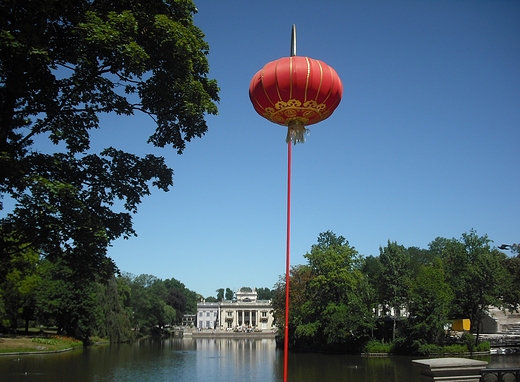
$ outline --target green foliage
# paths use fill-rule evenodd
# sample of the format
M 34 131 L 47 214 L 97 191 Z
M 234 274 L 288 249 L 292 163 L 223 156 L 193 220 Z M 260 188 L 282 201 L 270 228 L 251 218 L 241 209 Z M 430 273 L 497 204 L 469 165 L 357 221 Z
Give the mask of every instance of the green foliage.
M 42 338 L 36 337 L 38 338 L 32 338 L 31 341 L 37 343 L 51 345 L 57 345 L 58 343 L 59 342 L 55 339 L 51 338 Z
M 503 297 L 510 286 L 510 277 L 504 265 L 506 256 L 499 251 L 490 247 L 490 241 L 486 235 L 478 236 L 476 231 L 472 230 L 468 233 L 464 233 L 460 240 L 454 239 L 436 239 L 430 245 L 430 249 L 440 255 L 447 275 L 447 281 L 454 294 L 454 298 L 451 308 L 450 317 L 468 317 L 471 321 L 473 331 L 477 333 L 477 339 L 483 313 L 492 305 L 501 307 L 504 303 Z
M 415 344 L 416 348 L 417 346 L 417 351 L 416 351 L 418 355 L 422 355 L 426 356 L 437 355 L 442 354 L 442 347 L 435 344 L 428 344 L 422 343 L 418 340 Z
M 508 273 L 508 277 L 507 278 L 508 282 L 504 289 L 504 306 L 511 311 L 514 311 L 520 309 L 520 254 L 514 257 L 508 257 L 503 260 L 504 266 Z
M 274 293 L 272 290 L 266 287 L 259 287 L 261 288 L 256 288 L 257 294 L 257 299 L 260 300 L 272 300 Z
M 137 276 L 125 273 L 118 280 L 127 288 L 128 292 L 125 292 L 124 306 L 126 310 L 131 312 L 130 319 L 131 324 L 135 331 L 144 334 L 149 334 L 156 327 L 162 328 L 167 325 L 172 325 L 179 322 L 184 314 L 189 313 L 196 313 L 196 308 L 192 311 L 187 311 L 188 307 L 187 301 L 196 306 L 196 293 L 185 288 L 184 284 L 174 278 L 163 280 L 151 275 L 144 274 Z
M 100 127 L 100 113 L 114 113 L 118 115 L 147 114 L 155 125 L 151 130 L 148 142 L 160 147 L 170 146 L 180 154 L 190 140 L 204 135 L 207 130 L 205 114 L 217 114 L 218 87 L 215 81 L 208 78 L 208 46 L 201 31 L 192 23 L 196 7 L 191 1 L 160 1 L 93 2 L 84 0 L 66 3 L 18 0 L 5 2 L 0 13 L 0 175 L 0 196 L 10 198 L 14 206 L 0 221 L 0 243 L 3 253 L 0 270 L 0 281 L 9 273 L 9 257 L 30 249 L 40 256 L 66 267 L 86 280 L 105 281 L 114 276 L 115 264 L 106 255 L 108 247 L 115 239 L 134 235 L 131 215 L 153 186 L 166 192 L 172 184 L 173 171 L 165 165 L 164 158 L 153 155 L 138 156 L 110 146 L 95 152 L 91 149 L 91 131 Z M 54 152 L 43 152 L 33 144 L 46 138 L 56 145 Z
M 467 344 L 453 344 L 451 345 L 447 345 L 439 349 L 441 350 L 440 354 L 447 354 L 451 355 L 458 354 L 462 354 L 466 353 L 470 351 Z
M 35 307 L 35 294 L 36 288 L 40 280 L 40 276 L 37 269 L 39 261 L 39 257 L 37 253 L 29 247 L 25 246 L 18 251 L 4 257 L 5 263 L 0 274 L 4 273 L 4 279 L 0 283 L 0 317 L 3 321 L 3 325 L 10 327 L 11 331 L 16 330 L 20 319 L 25 320 L 26 331 L 28 330 L 29 320 L 33 318 Z
M 166 324 L 165 309 L 167 293 L 167 289 L 162 281 L 154 276 L 145 274 L 137 276 L 126 274 L 125 277 L 130 289 L 130 296 L 128 304 L 133 310 L 133 314 L 131 320 L 133 326 L 136 331 L 147 335 L 153 327 L 158 326 L 162 327 Z
M 70 337 L 62 336 L 53 336 L 51 337 L 36 337 L 31 339 L 31 343 L 32 342 L 39 344 L 54 346 L 61 348 L 77 348 L 83 346 L 82 342 Z
M 308 261 L 308 265 L 292 269 L 291 282 L 291 305 L 290 330 L 294 335 L 293 342 L 294 346 L 312 348 L 351 348 L 362 342 L 366 338 L 371 327 L 371 316 L 370 305 L 366 298 L 370 294 L 365 290 L 368 286 L 359 268 L 361 263 L 356 250 L 342 237 L 329 231 L 319 235 L 317 244 L 312 246 L 311 251 L 305 255 Z M 278 322 L 283 320 L 284 289 L 285 284 L 282 280 L 278 283 L 273 304 L 275 311 L 275 316 Z
M 410 265 L 413 276 L 417 276 L 423 266 L 432 265 L 437 258 L 435 254 L 427 249 L 423 249 L 416 247 L 408 247 L 406 250 L 410 257 Z
M 471 334 L 472 333 L 464 332 L 461 337 L 461 340 L 462 342 L 466 347 L 469 352 L 473 352 L 475 349 L 475 337 Z
M 163 308 L 164 310 L 163 314 L 164 320 L 165 325 L 169 325 L 169 326 L 173 325 L 176 321 L 176 312 L 174 308 L 170 306 L 165 304 Z
M 483 341 L 477 345 L 476 351 L 479 352 L 489 352 L 491 347 L 490 346 L 490 342 L 488 341 Z
M 132 330 L 132 326 L 130 321 L 133 313 L 131 309 L 125 308 L 125 303 L 129 297 L 130 288 L 119 279 L 113 277 L 104 284 L 98 283 L 97 295 L 96 318 L 93 327 L 94 327 L 93 334 L 100 337 L 107 338 L 113 343 L 128 342 L 134 338 L 134 333 Z
M 233 291 L 229 288 L 226 288 L 225 295 L 225 299 L 228 300 L 233 300 L 234 296 L 234 295 Z
M 451 289 L 446 282 L 441 260 L 437 258 L 432 265 L 425 266 L 421 266 L 415 279 L 411 284 L 409 288 L 409 294 L 410 300 L 408 306 L 409 311 L 408 326 L 408 335 L 415 339 L 434 344 L 440 342 L 444 336 L 444 326 L 449 322 L 448 317 L 453 296 Z
M 391 308 L 401 309 L 407 301 L 407 296 L 409 281 L 411 276 L 410 257 L 404 246 L 399 245 L 395 242 L 388 241 L 387 246 L 380 249 L 379 260 L 381 264 L 381 269 L 380 276 L 378 281 L 379 285 L 379 293 L 382 303 Z
M 72 269 L 62 262 L 53 263 L 49 261 L 43 261 L 40 265 L 41 279 L 37 286 L 35 295 L 36 303 L 36 311 L 35 316 L 40 323 L 49 326 L 56 325 L 59 333 L 86 341 L 93 334 L 97 299 L 97 283 L 93 280 L 85 279 L 74 273 Z
M 517 281 L 517 258 L 506 258 L 496 250 L 491 248 L 487 236 L 479 237 L 474 230 L 463 234 L 461 240 L 438 238 L 432 241 L 428 249 L 406 248 L 390 240 L 385 248 L 381 247 L 379 257 L 368 256 L 361 260 L 357 253 L 344 238 L 329 231 L 319 235 L 318 241 L 305 256 L 309 263 L 291 267 L 289 338 L 290 346 L 312 349 L 327 350 L 351 349 L 361 342 L 372 339 L 367 346 L 376 349 L 381 338 L 388 338 L 387 332 L 393 330 L 392 351 L 397 353 L 432 354 L 471 352 L 478 348 L 478 329 L 475 336 L 469 333 L 463 337 L 463 344 L 444 346 L 445 336 L 444 325 L 455 317 L 469 317 L 476 329 L 478 320 L 490 305 L 514 307 L 518 302 L 515 293 L 507 293 Z M 275 287 L 273 301 L 275 321 L 279 327 L 285 326 L 285 277 L 281 276 Z M 386 314 L 391 307 L 400 310 L 402 315 L 391 330 L 380 315 L 381 309 Z M 480 347 L 486 351 L 486 344 Z
M 184 314 L 196 314 L 196 304 L 200 299 L 196 292 L 187 289 L 183 283 L 173 278 L 164 280 L 164 284 L 167 290 L 168 294 L 166 301 L 167 304 L 171 306 L 176 310 L 177 314 L 177 319 L 180 320 Z
M 368 353 L 392 353 L 394 349 L 394 344 L 374 339 L 371 339 L 365 346 L 365 352 Z
M 429 356 L 437 355 L 442 356 L 463 355 L 475 351 L 489 351 L 489 343 L 485 344 L 479 349 L 473 346 L 466 343 L 460 344 L 454 344 L 442 346 L 432 344 L 418 343 L 416 352 L 418 355 Z

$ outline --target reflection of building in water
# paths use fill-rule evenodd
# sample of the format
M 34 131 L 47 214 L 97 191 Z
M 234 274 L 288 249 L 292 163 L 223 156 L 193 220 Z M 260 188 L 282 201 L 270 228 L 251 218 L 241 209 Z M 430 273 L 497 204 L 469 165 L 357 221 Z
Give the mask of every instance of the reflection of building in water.
M 240 338 L 224 338 L 216 336 L 203 338 L 198 338 L 188 341 L 196 346 L 196 356 L 189 358 L 196 359 L 196 366 L 194 369 L 197 373 L 197 378 L 191 379 L 194 381 L 208 381 L 212 380 L 225 381 L 281 381 L 283 378 L 277 378 L 281 371 L 277 356 L 276 343 L 273 338 L 267 339 L 262 339 L 252 338 L 245 335 Z M 218 376 L 212 375 L 217 372 Z
M 229 330 L 245 330 L 252 329 L 269 330 L 273 328 L 274 324 L 271 302 L 270 300 L 257 300 L 257 291 L 253 288 L 244 287 L 237 291 L 234 300 L 226 300 L 211 303 L 203 302 L 197 304 L 197 328 L 209 328 L 213 329 L 218 327 Z

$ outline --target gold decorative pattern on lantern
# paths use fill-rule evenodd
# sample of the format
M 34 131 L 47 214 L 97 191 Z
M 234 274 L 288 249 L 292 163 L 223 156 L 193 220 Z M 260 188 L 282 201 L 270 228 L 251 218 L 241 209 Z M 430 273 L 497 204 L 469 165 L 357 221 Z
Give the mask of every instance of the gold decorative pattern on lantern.
M 291 99 L 286 102 L 284 101 L 279 101 L 275 103 L 274 107 L 265 107 L 263 115 L 264 117 L 278 124 L 289 125 L 289 121 L 296 118 L 305 124 L 314 119 L 323 120 L 331 113 L 326 110 L 326 104 L 322 103 L 318 104 L 315 100 L 310 100 L 303 103 L 299 100 L 295 99 Z

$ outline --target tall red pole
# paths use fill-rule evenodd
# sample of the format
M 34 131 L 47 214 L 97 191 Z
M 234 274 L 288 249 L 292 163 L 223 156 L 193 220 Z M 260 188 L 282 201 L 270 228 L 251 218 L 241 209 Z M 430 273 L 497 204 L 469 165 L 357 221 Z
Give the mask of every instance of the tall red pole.
M 291 209 L 291 179 L 292 157 L 292 142 L 288 141 L 288 166 L 287 201 L 287 220 L 286 253 L 286 264 L 285 297 L 285 316 L 284 339 L 284 372 L 283 381 L 287 382 L 288 372 L 288 356 L 289 348 L 288 350 L 289 336 L 289 323 L 290 283 L 290 232 L 291 223 L 290 225 Z
M 283 382 L 287 382 L 288 375 L 289 331 L 289 316 L 290 294 L 290 240 L 291 226 L 290 222 L 291 214 L 291 179 L 292 157 L 292 139 L 290 139 L 288 143 L 288 172 L 287 195 L 287 221 L 286 244 L 286 268 L 285 275 L 286 273 L 285 288 L 285 316 L 284 339 L 284 369 Z M 296 27 L 293 23 L 292 27 L 291 40 L 291 50 L 290 55 L 291 57 L 296 56 Z M 290 130 L 288 134 L 293 134 Z

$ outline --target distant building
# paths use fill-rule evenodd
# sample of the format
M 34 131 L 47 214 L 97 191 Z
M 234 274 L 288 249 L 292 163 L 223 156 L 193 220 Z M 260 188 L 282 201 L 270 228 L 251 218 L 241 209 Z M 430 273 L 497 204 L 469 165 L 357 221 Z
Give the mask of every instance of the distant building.
M 269 330 L 273 329 L 274 325 L 274 318 L 272 312 L 272 305 L 270 300 L 257 300 L 257 290 L 246 287 L 242 287 L 236 294 L 233 300 L 224 300 L 220 302 L 214 302 L 210 303 L 202 302 L 197 304 L 197 328 L 204 329 L 214 329 L 219 328 L 229 330 L 237 330 L 241 331 L 250 329 Z
M 197 328 L 215 329 L 218 325 L 220 316 L 219 311 L 220 310 L 219 303 L 210 303 L 202 302 L 197 304 Z
M 196 325 L 196 321 L 197 315 L 193 314 L 185 314 L 182 318 L 182 326 L 195 327 Z

